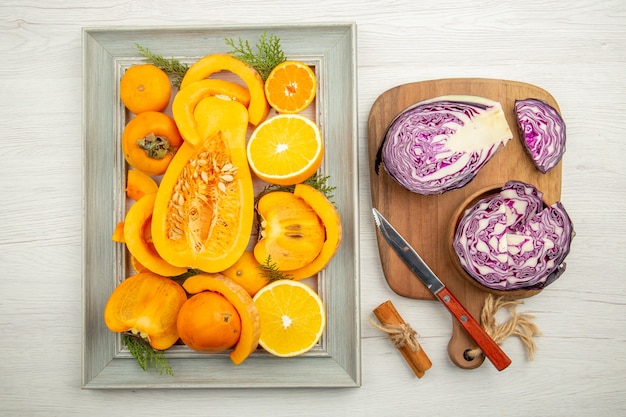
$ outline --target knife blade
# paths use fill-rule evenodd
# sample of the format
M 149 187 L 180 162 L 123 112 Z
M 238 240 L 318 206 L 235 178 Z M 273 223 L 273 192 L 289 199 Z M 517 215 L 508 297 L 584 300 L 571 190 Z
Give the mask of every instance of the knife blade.
M 415 275 L 452 314 L 498 371 L 501 371 L 510 365 L 511 360 L 495 341 L 488 335 L 482 327 L 456 298 L 445 285 L 434 273 L 411 246 L 377 209 L 373 208 L 374 221 L 381 235 Z

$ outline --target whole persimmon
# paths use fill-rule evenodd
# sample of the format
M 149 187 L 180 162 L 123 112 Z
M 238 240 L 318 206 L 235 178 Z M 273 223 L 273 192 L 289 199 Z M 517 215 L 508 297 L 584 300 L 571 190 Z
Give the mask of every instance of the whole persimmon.
M 123 103 L 132 113 L 139 114 L 146 111 L 163 111 L 168 105 L 170 101 L 172 89 L 170 79 L 164 71 L 152 64 L 141 64 L 132 66 L 126 70 L 120 81 L 120 98 Z
M 239 259 L 229 268 L 220 273 L 230 278 L 241 286 L 252 296 L 253 296 L 263 287 L 269 283 L 269 277 L 264 274 L 261 267 L 262 266 L 256 259 L 252 251 L 245 251 Z
M 182 145 L 183 139 L 180 135 L 174 119 L 165 113 L 154 111 L 146 111 L 131 119 L 125 127 L 122 133 L 122 150 L 127 163 L 136 169 L 148 175 L 159 175 L 165 172 L 178 148 Z
M 241 332 L 241 319 L 235 307 L 223 296 L 217 292 L 203 291 L 192 296 L 184 303 L 179 312 L 177 320 L 177 327 L 180 338 L 189 348 L 201 353 L 217 353 L 232 347 L 238 342 Z

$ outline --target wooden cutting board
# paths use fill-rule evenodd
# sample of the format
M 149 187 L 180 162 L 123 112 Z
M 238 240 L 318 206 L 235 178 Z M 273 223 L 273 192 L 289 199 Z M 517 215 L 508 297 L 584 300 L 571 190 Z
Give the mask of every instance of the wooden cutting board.
M 545 101 L 560 111 L 554 98 L 546 91 L 536 86 L 520 82 L 494 79 L 466 78 L 457 78 L 417 82 L 398 86 L 387 91 L 378 97 L 371 108 L 368 123 L 368 149 L 372 205 L 380 211 L 414 248 L 423 259 L 474 317 L 479 321 L 483 305 L 488 293 L 486 289 L 472 282 L 461 272 L 451 251 L 451 236 L 456 216 L 468 202 L 471 196 L 499 187 L 509 180 L 518 180 L 535 185 L 543 193 L 546 205 L 560 200 L 562 168 L 561 162 L 545 175 L 537 170 L 523 148 L 518 133 L 514 111 L 515 99 L 537 98 Z M 409 106 L 419 101 L 440 96 L 453 94 L 482 96 L 501 103 L 513 135 L 512 139 L 485 165 L 471 182 L 462 188 L 437 195 L 424 196 L 409 192 L 400 186 L 381 168 L 377 175 L 374 167 L 377 152 L 386 130 L 393 118 Z M 383 272 L 387 283 L 394 292 L 404 297 L 426 300 L 436 300 L 426 287 L 414 276 L 383 239 L 378 236 L 378 246 Z M 481 365 L 484 360 L 483 355 L 468 361 L 464 356 L 465 351 L 476 347 L 473 341 L 452 317 L 452 334 L 448 347 L 449 356 L 456 365 L 465 369 L 472 369 Z M 539 292 L 518 291 L 505 293 L 509 298 L 522 298 L 534 295 Z M 504 292 L 491 291 L 497 296 Z

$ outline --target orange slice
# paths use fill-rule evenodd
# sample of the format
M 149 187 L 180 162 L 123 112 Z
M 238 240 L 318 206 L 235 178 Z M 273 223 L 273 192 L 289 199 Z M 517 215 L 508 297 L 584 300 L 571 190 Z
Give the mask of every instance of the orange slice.
M 303 354 L 313 348 L 318 342 L 325 328 L 326 318 L 324 306 L 318 294 L 307 285 L 302 282 L 283 279 L 275 281 L 259 290 L 253 299 L 259 312 L 261 323 L 261 333 L 259 344 L 270 354 L 281 357 L 291 357 Z
M 298 61 L 285 61 L 275 67 L 269 74 L 264 86 L 266 98 L 271 107 L 280 113 L 299 113 L 308 107 L 313 101 L 315 97 L 317 88 L 317 81 L 314 71 L 307 65 Z
M 282 114 L 266 120 L 253 131 L 247 145 L 247 155 L 249 164 L 254 173 L 261 179 L 270 183 L 282 185 L 292 185 L 303 182 L 316 172 L 322 162 L 324 150 L 320 129 L 311 119 L 295 114 Z

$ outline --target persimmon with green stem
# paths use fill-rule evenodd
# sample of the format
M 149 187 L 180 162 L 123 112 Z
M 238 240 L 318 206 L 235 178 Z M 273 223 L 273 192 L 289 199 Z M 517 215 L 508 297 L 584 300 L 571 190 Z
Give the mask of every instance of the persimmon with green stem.
M 158 175 L 163 174 L 183 141 L 175 122 L 170 116 L 161 112 L 149 111 L 140 114 L 129 121 L 122 132 L 122 150 L 127 163 L 136 169 L 149 175 Z

